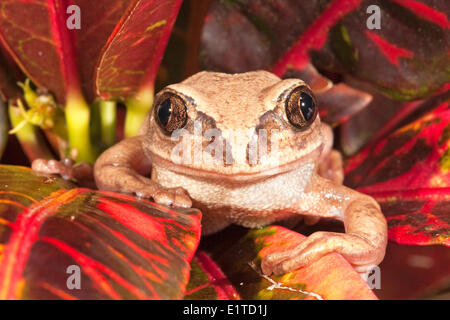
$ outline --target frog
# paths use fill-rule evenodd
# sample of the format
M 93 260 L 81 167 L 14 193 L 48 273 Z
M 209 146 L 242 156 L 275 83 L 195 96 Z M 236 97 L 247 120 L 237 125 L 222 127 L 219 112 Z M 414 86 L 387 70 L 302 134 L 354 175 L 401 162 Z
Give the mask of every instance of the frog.
M 275 223 L 303 218 L 305 223 L 313 224 L 322 218 L 342 221 L 346 232 L 315 231 L 292 249 L 270 253 L 261 260 L 261 271 L 266 275 L 287 273 L 309 265 L 332 252 L 340 253 L 359 273 L 365 273 L 383 260 L 387 243 L 387 225 L 379 204 L 371 197 L 343 185 L 342 155 L 333 148 L 333 132 L 330 126 L 320 121 L 316 97 L 308 84 L 297 78 L 282 79 L 265 70 L 234 74 L 206 71 L 199 72 L 179 83 L 168 85 L 156 95 L 153 107 L 147 116 L 137 136 L 122 140 L 102 153 L 95 163 L 93 173 L 97 187 L 102 190 L 132 194 L 142 198 L 148 198 L 162 205 L 185 208 L 194 207 L 202 212 L 202 236 L 214 234 L 233 224 L 249 228 L 260 228 Z

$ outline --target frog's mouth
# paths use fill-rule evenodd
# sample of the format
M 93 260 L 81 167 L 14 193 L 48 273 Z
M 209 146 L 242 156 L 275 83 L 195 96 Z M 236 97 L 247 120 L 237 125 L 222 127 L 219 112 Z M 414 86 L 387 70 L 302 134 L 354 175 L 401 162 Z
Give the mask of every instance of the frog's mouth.
M 321 153 L 323 146 L 321 143 L 317 148 L 295 160 L 272 167 L 250 172 L 241 171 L 229 173 L 218 170 L 217 171 L 207 170 L 191 166 L 175 163 L 160 156 L 152 152 L 148 151 L 148 155 L 152 162 L 152 166 L 157 170 L 160 168 L 185 176 L 190 176 L 197 180 L 201 179 L 206 180 L 217 180 L 241 183 L 252 182 L 264 179 L 286 173 L 291 172 L 309 164 L 314 164 L 319 157 Z

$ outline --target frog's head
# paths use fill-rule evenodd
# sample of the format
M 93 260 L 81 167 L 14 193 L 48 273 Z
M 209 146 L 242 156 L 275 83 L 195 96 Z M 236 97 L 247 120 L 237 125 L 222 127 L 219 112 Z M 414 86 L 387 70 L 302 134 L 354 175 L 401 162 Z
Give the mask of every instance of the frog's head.
M 154 107 L 144 127 L 145 140 L 144 149 L 154 165 L 161 166 L 180 173 L 235 180 L 246 180 L 285 172 L 314 161 L 319 157 L 323 143 L 321 128 L 315 97 L 306 83 L 298 79 L 281 79 L 265 70 L 239 74 L 228 74 L 208 72 L 201 72 L 180 83 L 168 86 L 159 92 L 156 97 Z

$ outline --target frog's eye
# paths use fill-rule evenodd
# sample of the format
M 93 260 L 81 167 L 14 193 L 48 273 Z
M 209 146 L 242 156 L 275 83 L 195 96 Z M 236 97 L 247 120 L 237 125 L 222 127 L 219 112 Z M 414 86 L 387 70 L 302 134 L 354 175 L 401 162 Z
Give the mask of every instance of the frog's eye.
M 187 108 L 185 103 L 183 99 L 177 95 L 172 93 L 165 93 L 158 100 L 155 109 L 154 114 L 156 121 L 160 127 L 166 134 L 170 134 L 174 131 L 182 128 L 186 125 L 187 119 Z
M 311 91 L 304 86 L 294 88 L 287 98 L 285 108 L 287 117 L 290 123 L 296 128 L 301 129 L 309 127 L 315 119 L 317 115 L 317 109 L 315 99 Z

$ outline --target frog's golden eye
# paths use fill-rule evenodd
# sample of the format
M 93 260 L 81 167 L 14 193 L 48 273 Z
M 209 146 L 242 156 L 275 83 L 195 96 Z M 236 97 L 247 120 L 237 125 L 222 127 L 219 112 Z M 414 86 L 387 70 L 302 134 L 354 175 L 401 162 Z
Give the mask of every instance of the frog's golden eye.
M 185 103 L 183 99 L 177 95 L 173 93 L 168 92 L 159 97 L 156 104 L 154 116 L 157 123 L 165 134 L 170 134 L 174 131 L 182 128 L 186 125 L 187 119 L 187 108 Z
M 300 86 L 292 90 L 287 99 L 285 107 L 287 117 L 290 123 L 295 127 L 299 129 L 303 129 L 309 127 L 315 119 L 318 112 L 316 104 L 315 99 L 312 93 L 308 88 L 304 86 Z

